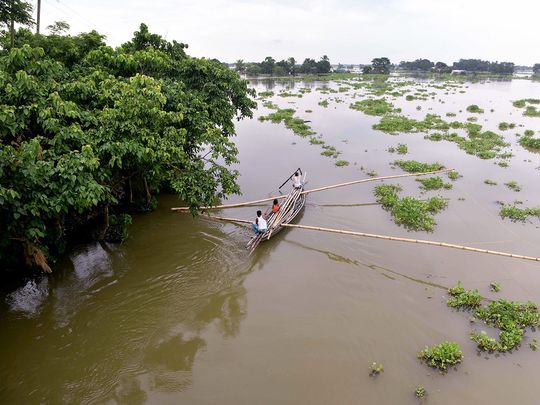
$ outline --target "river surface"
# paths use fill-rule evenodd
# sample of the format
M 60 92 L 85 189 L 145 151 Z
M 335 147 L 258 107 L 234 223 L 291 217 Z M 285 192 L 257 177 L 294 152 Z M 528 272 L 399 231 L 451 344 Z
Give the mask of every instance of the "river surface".
M 0 403 L 49 404 L 69 403 L 94 404 L 418 404 L 413 392 L 419 384 L 427 388 L 429 404 L 539 404 L 536 381 L 540 372 L 540 353 L 528 348 L 532 338 L 540 339 L 538 332 L 527 330 L 521 348 L 505 355 L 479 354 L 468 333 L 475 329 L 494 330 L 469 321 L 470 313 L 448 309 L 446 289 L 461 280 L 466 288 L 477 288 L 484 297 L 540 301 L 540 264 L 455 250 L 293 229 L 285 230 L 248 256 L 244 247 L 251 234 L 248 226 L 197 219 L 168 210 L 181 203 L 172 196 L 162 196 L 156 212 L 135 217 L 127 240 L 121 245 L 90 244 L 79 246 L 55 266 L 52 276 L 26 281 L 2 294 L 0 306 Z M 496 130 L 501 120 L 525 125 L 504 132 L 514 154 L 507 168 L 465 153 L 453 143 L 428 141 L 421 133 L 392 136 L 370 128 L 380 119 L 349 108 L 351 100 L 365 90 L 320 95 L 319 86 L 340 87 L 340 83 L 298 83 L 252 82 L 257 90 L 309 87 L 313 90 L 301 98 L 272 96 L 270 100 L 284 108 L 293 107 L 325 141 L 342 152 L 339 158 L 351 162 L 348 167 L 336 167 L 334 159 L 321 156 L 321 147 L 295 135 L 283 125 L 257 121 L 258 116 L 272 112 L 260 104 L 254 118 L 237 124 L 242 196 L 230 197 L 230 202 L 275 196 L 278 186 L 299 166 L 307 172 L 308 189 L 367 177 L 367 171 L 376 171 L 379 176 L 403 173 L 389 164 L 398 158 L 440 163 L 456 169 L 463 177 L 453 183 L 453 189 L 426 193 L 449 198 L 448 208 L 435 216 L 438 225 L 433 233 L 410 232 L 394 223 L 389 213 L 374 203 L 373 182 L 309 195 L 305 208 L 295 223 L 441 241 L 540 257 L 540 221 L 515 223 L 499 218 L 500 202 L 522 201 L 525 206 L 540 206 L 540 155 L 519 147 L 515 134 L 527 129 L 540 131 L 540 118 L 523 117 L 510 101 L 522 98 L 540 98 L 540 84 L 523 79 L 503 82 L 467 83 L 452 91 L 435 89 L 435 99 L 407 102 L 404 97 L 388 98 L 408 116 L 422 118 L 428 112 L 442 114 L 453 112 L 465 122 L 467 104 L 477 104 L 486 110 L 477 120 L 486 129 Z M 463 364 L 443 375 L 416 359 L 419 349 L 446 340 L 459 342 L 464 352 Z M 404 195 L 422 196 L 414 177 L 398 180 Z M 251 220 L 256 207 L 222 211 L 218 214 Z M 403 156 L 387 152 L 387 148 L 405 142 L 410 152 Z M 384 372 L 374 379 L 368 375 L 372 361 L 384 364 Z M 516 193 L 503 185 L 514 179 L 523 189 Z M 490 292 L 489 283 L 500 282 L 502 292 Z M 318 105 L 319 101 L 330 98 L 328 109 Z M 497 187 L 483 184 L 487 178 L 497 181 Z

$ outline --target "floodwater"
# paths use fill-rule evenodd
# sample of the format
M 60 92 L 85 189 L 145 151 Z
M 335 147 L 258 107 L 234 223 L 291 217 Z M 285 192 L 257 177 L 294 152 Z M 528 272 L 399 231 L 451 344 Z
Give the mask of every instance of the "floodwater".
M 162 196 L 157 212 L 135 217 L 128 241 L 121 245 L 87 244 L 76 249 L 56 266 L 51 276 L 27 281 L 3 293 L 0 308 L 0 402 L 32 404 L 82 403 L 87 404 L 255 404 L 418 404 L 413 392 L 419 384 L 427 388 L 429 404 L 538 404 L 535 381 L 540 371 L 540 353 L 530 350 L 528 343 L 540 334 L 527 330 L 521 349 L 503 355 L 479 354 L 468 335 L 472 329 L 494 330 L 469 322 L 470 313 L 454 311 L 446 306 L 446 289 L 461 280 L 466 288 L 477 288 L 484 297 L 540 301 L 540 264 L 448 249 L 300 230 L 285 230 L 248 257 L 244 246 L 251 234 L 248 227 L 171 213 L 169 208 L 180 204 L 174 196 Z M 515 133 L 527 129 L 540 130 L 540 118 L 523 117 L 510 100 L 540 96 L 540 83 L 514 79 L 506 82 L 468 83 L 446 95 L 438 88 L 435 99 L 408 102 L 402 96 L 391 102 L 415 119 L 430 113 L 455 112 L 462 122 L 467 118 L 466 105 L 476 104 L 485 109 L 478 122 L 494 131 L 502 120 L 525 125 L 504 132 L 514 154 L 506 168 L 464 153 L 454 143 L 425 141 L 424 134 L 389 135 L 370 128 L 379 119 L 348 108 L 354 93 L 358 99 L 365 89 L 322 95 L 314 88 L 327 85 L 336 89 L 340 84 L 253 82 L 259 91 L 270 88 L 277 92 L 285 86 L 310 87 L 314 90 L 300 98 L 271 97 L 280 107 L 293 107 L 351 165 L 337 168 L 334 159 L 319 155 L 322 149 L 278 124 L 257 121 L 257 116 L 271 112 L 261 105 L 254 118 L 237 124 L 242 196 L 231 197 L 230 202 L 275 196 L 276 188 L 299 166 L 307 171 L 308 189 L 366 177 L 370 169 L 382 176 L 402 173 L 388 163 L 400 158 L 442 163 L 457 170 L 463 177 L 453 183 L 453 189 L 426 193 L 449 198 L 448 208 L 435 216 L 438 225 L 433 233 L 411 232 L 395 225 L 388 213 L 374 203 L 373 182 L 309 195 L 305 209 L 295 221 L 301 224 L 443 241 L 540 257 L 540 222 L 515 223 L 499 218 L 499 202 L 522 201 L 524 206 L 539 206 L 540 156 L 517 145 Z M 465 355 L 462 365 L 444 375 L 420 363 L 415 354 L 426 346 L 446 340 L 459 342 Z M 421 196 L 417 181 L 399 178 L 404 195 Z M 255 208 L 240 208 L 218 214 L 251 219 Z M 387 147 L 405 143 L 410 151 L 405 157 L 387 152 Z M 375 379 L 368 376 L 371 362 L 383 363 L 385 371 Z M 524 189 L 516 193 L 502 184 L 515 179 Z M 327 109 L 318 105 L 319 100 L 336 97 L 345 102 L 331 101 Z M 489 283 L 496 281 L 503 287 L 500 293 L 489 292 Z M 497 187 L 483 184 L 487 178 L 497 181 Z

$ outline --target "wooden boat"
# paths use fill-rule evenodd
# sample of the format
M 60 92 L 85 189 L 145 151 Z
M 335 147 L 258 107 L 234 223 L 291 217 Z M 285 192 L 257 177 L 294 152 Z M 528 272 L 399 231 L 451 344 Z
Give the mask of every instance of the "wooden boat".
M 252 253 L 261 242 L 269 239 L 283 229 L 282 225 L 290 223 L 298 214 L 304 206 L 306 198 L 306 194 L 303 193 L 304 189 L 303 186 L 299 188 L 293 188 L 288 196 L 283 201 L 278 212 L 276 213 L 271 213 L 267 219 L 268 229 L 264 232 L 255 235 L 248 243 L 246 247 Z M 303 184 L 305 184 L 306 174 L 308 173 L 303 173 Z

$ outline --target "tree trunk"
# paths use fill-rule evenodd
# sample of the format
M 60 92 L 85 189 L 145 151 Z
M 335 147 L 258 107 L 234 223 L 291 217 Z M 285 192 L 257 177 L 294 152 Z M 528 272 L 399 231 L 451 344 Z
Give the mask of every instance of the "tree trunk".
M 36 30 L 36 34 L 40 35 L 40 24 L 41 6 L 41 0 L 38 0 L 37 3 L 37 13 Z
M 108 230 L 109 226 L 109 208 L 107 204 L 104 208 L 103 225 L 102 231 L 101 231 L 98 239 L 101 241 L 104 240 Z
M 14 35 L 15 37 L 14 28 L 14 22 L 15 22 L 13 17 L 12 15 L 10 22 L 10 50 L 13 49 L 14 45 Z
M 146 179 L 143 175 L 143 179 L 146 195 L 146 203 L 149 204 L 151 200 L 151 196 Z

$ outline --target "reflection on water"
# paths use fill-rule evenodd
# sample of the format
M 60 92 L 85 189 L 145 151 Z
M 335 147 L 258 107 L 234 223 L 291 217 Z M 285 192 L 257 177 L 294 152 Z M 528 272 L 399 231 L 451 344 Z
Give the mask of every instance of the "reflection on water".
M 7 295 L 6 300 L 10 310 L 21 314 L 27 317 L 33 317 L 38 315 L 42 306 L 49 295 L 48 288 L 48 279 L 45 277 L 39 280 L 33 280 L 27 281 L 25 285 Z

